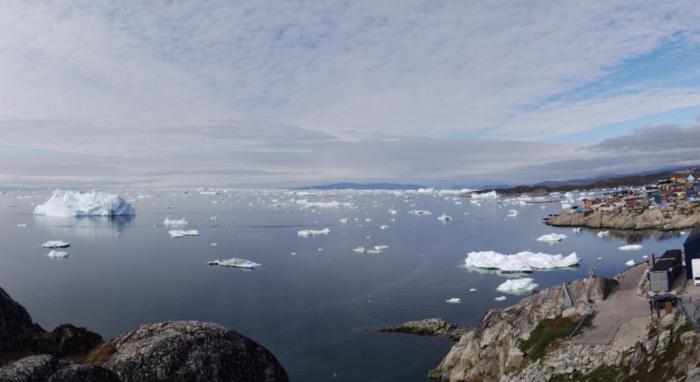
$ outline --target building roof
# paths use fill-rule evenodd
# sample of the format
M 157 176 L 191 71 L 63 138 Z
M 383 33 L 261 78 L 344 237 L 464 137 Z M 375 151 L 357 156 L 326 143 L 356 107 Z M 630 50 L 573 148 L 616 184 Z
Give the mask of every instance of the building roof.
M 696 225 L 688 236 L 684 244 L 684 246 L 693 242 L 700 240 L 700 225 Z
M 665 272 L 672 268 L 676 265 L 676 260 L 672 258 L 659 258 L 658 260 L 657 258 L 655 265 L 652 267 L 651 272 L 655 272 L 660 271 Z

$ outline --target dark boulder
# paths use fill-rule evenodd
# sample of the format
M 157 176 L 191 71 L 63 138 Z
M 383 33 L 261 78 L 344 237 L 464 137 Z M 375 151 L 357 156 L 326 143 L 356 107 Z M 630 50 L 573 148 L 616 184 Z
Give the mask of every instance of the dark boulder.
M 1 287 L 0 290 L 0 362 L 7 359 L 18 358 L 22 356 L 36 352 L 40 349 L 37 337 L 37 335 L 43 332 L 43 329 L 34 323 L 25 308 L 12 299 Z
M 135 330 L 120 336 L 103 347 L 111 347 L 113 352 L 103 365 L 116 372 L 123 382 L 169 381 L 178 382 L 200 382 L 236 381 L 257 382 L 288 381 L 288 377 L 282 366 L 268 350 L 245 336 L 216 324 L 196 321 L 176 321 L 143 325 Z
M 29 356 L 18 360 L 6 366 L 0 368 L 0 380 L 5 380 L 9 382 L 44 382 L 48 380 L 52 374 L 66 364 L 51 355 L 45 354 L 41 355 Z
M 45 346 L 54 355 L 60 357 L 83 355 L 88 353 L 103 342 L 102 336 L 81 327 L 80 328 L 69 324 L 62 324 L 57 327 L 51 332 L 45 333 L 43 337 Z
M 119 377 L 113 371 L 97 365 L 69 365 L 55 372 L 48 380 L 48 382 L 116 382 L 120 382 Z

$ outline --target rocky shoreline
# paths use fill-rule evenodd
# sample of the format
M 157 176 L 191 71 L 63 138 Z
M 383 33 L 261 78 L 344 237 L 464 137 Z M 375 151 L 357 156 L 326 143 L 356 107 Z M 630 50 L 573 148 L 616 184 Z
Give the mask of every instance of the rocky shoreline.
M 576 213 L 572 210 L 568 209 L 550 217 L 545 221 L 547 225 L 562 227 L 581 227 L 597 229 L 636 230 L 657 230 L 668 231 L 692 228 L 700 223 L 700 207 L 695 206 L 690 208 L 664 207 L 655 209 L 647 208 L 640 210 L 617 208 L 611 211 L 601 210 L 586 211 L 581 213 Z
M 213 323 L 194 321 L 169 321 L 143 325 L 106 343 L 99 334 L 64 323 L 49 333 L 33 322 L 28 312 L 0 287 L 0 382 L 59 382 L 78 381 L 87 382 L 212 381 L 242 381 L 287 382 L 288 378 L 286 371 L 271 353 L 258 343 L 234 331 Z

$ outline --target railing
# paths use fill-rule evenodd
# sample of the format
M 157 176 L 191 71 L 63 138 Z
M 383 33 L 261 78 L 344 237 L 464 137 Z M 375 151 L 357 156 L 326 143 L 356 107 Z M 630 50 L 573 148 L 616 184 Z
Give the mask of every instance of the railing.
M 575 304 L 568 288 L 568 286 L 566 282 L 563 282 L 562 284 L 562 288 L 565 294 L 566 298 L 569 303 L 572 308 Z

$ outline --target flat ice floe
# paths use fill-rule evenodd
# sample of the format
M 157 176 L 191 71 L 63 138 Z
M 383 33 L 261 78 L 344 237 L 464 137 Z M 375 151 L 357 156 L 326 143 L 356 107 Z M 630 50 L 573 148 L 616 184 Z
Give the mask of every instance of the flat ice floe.
M 558 242 L 563 240 L 567 238 L 567 236 L 563 234 L 552 233 L 550 234 L 541 235 L 541 236 L 537 238 L 537 241 L 552 243 Z
M 432 212 L 427 210 L 411 210 L 407 213 L 418 216 L 423 216 L 432 215 Z
M 632 244 L 628 245 L 620 246 L 618 249 L 622 251 L 635 251 L 640 250 L 644 247 L 642 245 L 636 244 Z
M 325 229 L 317 230 L 309 229 L 303 230 L 299 230 L 297 233 L 299 237 L 303 237 L 305 238 L 323 235 L 328 235 L 331 229 L 327 228 L 323 228 Z
M 218 259 L 209 261 L 206 263 L 209 265 L 213 265 L 225 267 L 232 267 L 246 269 L 253 269 L 257 267 L 261 266 L 261 264 L 254 262 L 250 260 L 238 258 L 231 258 L 226 260 L 222 260 Z
M 27 224 L 21 223 L 19 224 L 17 224 L 16 227 L 19 228 L 27 228 Z
M 174 227 L 172 228 L 179 227 L 183 227 L 189 224 L 185 218 L 178 219 L 174 219 L 169 217 L 166 217 L 163 222 L 163 224 L 167 227 Z
M 535 281 L 531 278 L 522 278 L 518 279 L 511 279 L 507 280 L 498 286 L 497 290 L 501 292 L 506 293 L 518 295 L 526 294 L 530 293 L 539 285 L 533 282 Z
M 499 297 L 495 297 L 494 300 L 497 301 L 504 301 L 506 300 L 506 296 L 497 296 Z
M 580 234 L 582 231 L 580 227 L 574 227 L 576 228 L 572 228 L 572 232 L 576 234 Z
M 199 236 L 199 231 L 197 230 L 171 230 L 167 232 L 170 234 L 171 238 L 180 238 L 190 236 Z
M 295 200 L 295 203 L 302 208 L 315 208 L 319 209 L 342 208 L 355 208 L 354 204 L 349 202 L 343 202 L 333 201 L 325 202 L 323 201 L 311 202 L 305 199 Z
M 71 245 L 67 242 L 59 240 L 51 240 L 42 244 L 42 247 L 51 249 L 54 248 L 66 248 L 70 246 Z
M 356 253 L 365 254 L 381 254 L 384 250 L 388 248 L 388 246 L 386 245 L 375 245 L 374 247 L 368 248 L 361 246 L 357 247 L 352 250 Z
M 43 204 L 36 206 L 33 213 L 37 215 L 64 217 L 95 216 L 107 216 L 130 215 L 136 214 L 134 208 L 121 197 L 115 194 L 95 191 L 69 191 L 55 190 L 49 200 Z
M 452 220 L 453 218 L 445 214 L 443 214 L 436 219 L 442 222 L 448 222 Z
M 53 258 L 66 258 L 70 255 L 67 254 L 69 253 L 64 251 L 51 250 L 47 255 L 48 257 Z
M 446 300 L 446 303 L 453 304 L 459 304 L 461 303 L 461 299 L 456 297 L 454 297 Z
M 580 259 L 575 252 L 567 256 L 547 254 L 543 253 L 534 253 L 529 251 L 525 251 L 509 255 L 500 253 L 493 251 L 476 251 L 468 253 L 464 263 L 468 267 L 499 270 L 505 272 L 531 272 L 537 269 L 543 269 L 566 268 L 575 266 L 580 263 Z
M 609 236 L 609 231 L 601 231 L 597 233 L 597 237 L 601 238 L 605 238 Z
M 506 216 L 509 217 L 516 217 L 520 214 L 519 213 L 517 210 L 511 209 Z

